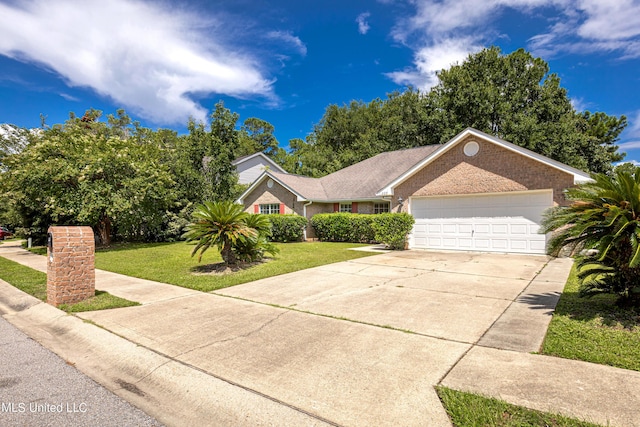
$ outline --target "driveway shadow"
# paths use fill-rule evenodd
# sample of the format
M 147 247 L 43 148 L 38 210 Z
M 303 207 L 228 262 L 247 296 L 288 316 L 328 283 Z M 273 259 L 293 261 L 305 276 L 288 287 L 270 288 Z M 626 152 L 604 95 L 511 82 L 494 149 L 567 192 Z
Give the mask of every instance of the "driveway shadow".
M 522 295 L 515 301 L 526 304 L 530 306 L 529 308 L 535 310 L 549 310 L 544 314 L 552 315 L 555 309 L 561 294 L 561 292 L 546 292 L 548 293 L 536 294 L 528 294 Z

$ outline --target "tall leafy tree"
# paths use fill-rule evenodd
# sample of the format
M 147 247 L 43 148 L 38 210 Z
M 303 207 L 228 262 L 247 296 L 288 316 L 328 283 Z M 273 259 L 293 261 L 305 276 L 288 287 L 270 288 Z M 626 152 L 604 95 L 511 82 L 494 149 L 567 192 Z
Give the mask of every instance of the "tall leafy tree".
M 549 67 L 546 62 L 521 49 L 506 55 L 501 54 L 500 48 L 492 47 L 470 56 L 462 63 L 441 71 L 438 75 L 439 83 L 428 93 L 429 110 L 437 120 L 433 120 L 438 142 L 443 143 L 467 127 L 473 127 L 578 168 L 595 172 L 607 172 L 611 170 L 612 163 L 623 158 L 615 145 L 619 135 L 626 125 L 626 118 L 608 116 L 603 113 L 576 113 L 557 75 L 549 72 Z
M 367 104 L 355 101 L 343 106 L 330 105 L 306 141 L 292 145 L 290 154 L 297 159 L 294 163 L 300 173 L 315 176 L 325 175 L 381 152 L 425 145 L 445 143 L 467 127 L 473 127 L 580 169 L 593 172 L 611 172 L 612 163 L 624 158 L 616 145 L 620 134 L 627 124 L 625 116 L 616 117 L 600 112 L 576 112 L 557 75 L 550 72 L 546 62 L 521 49 L 504 56 L 496 46 L 471 55 L 463 62 L 438 73 L 439 83 L 426 93 L 410 88 L 402 93 L 392 93 L 384 100 L 376 99 Z
M 210 116 L 210 125 L 208 131 L 203 123 L 196 123 L 193 119 L 189 121 L 188 126 L 189 134 L 184 141 L 187 149 L 185 154 L 193 170 L 201 171 L 203 178 L 203 197 L 208 200 L 220 201 L 234 199 L 237 195 L 238 178 L 235 168 L 232 164 L 238 147 L 238 133 L 236 126 L 238 115 L 225 108 L 223 102 L 218 102 Z
M 271 157 L 275 157 L 279 149 L 279 145 L 274 133 L 275 127 L 268 122 L 258 118 L 252 117 L 245 120 L 238 135 L 239 139 L 238 148 L 234 154 L 237 157 L 253 154 L 257 152 L 262 152 Z
M 45 130 L 31 143 L 20 152 L 5 158 L 6 169 L 0 176 L 0 185 L 20 224 L 26 228 L 45 232 L 49 224 L 91 225 L 103 244 L 109 244 L 115 231 L 129 239 L 143 239 L 156 234 L 161 226 L 164 212 L 174 202 L 170 189 L 173 183 L 170 173 L 160 160 L 160 153 L 157 146 L 139 144 L 132 138 L 126 138 L 106 123 L 99 121 L 100 111 L 90 110 L 81 118 L 73 116 L 65 123 Z

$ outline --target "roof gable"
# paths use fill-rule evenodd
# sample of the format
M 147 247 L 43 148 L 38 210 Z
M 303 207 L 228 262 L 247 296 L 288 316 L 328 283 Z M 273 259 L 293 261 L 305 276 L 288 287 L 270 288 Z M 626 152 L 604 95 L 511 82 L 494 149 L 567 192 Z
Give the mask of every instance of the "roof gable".
M 575 184 L 591 180 L 589 174 L 522 147 L 516 145 L 472 128 L 468 128 L 457 135 L 444 145 L 440 146 L 432 153 L 420 161 L 375 193 L 379 196 L 388 196 L 393 195 L 394 189 L 425 167 L 433 162 L 445 153 L 463 141 L 469 136 L 474 136 L 485 141 L 498 145 L 506 149 L 519 154 L 523 156 L 564 172 L 573 176 Z
M 232 165 L 237 166 L 253 159 L 258 158 L 263 162 L 268 164 L 269 168 L 277 171 L 283 173 L 287 173 L 281 166 L 276 163 L 266 155 L 262 152 L 258 152 L 253 154 L 239 157 L 232 161 Z

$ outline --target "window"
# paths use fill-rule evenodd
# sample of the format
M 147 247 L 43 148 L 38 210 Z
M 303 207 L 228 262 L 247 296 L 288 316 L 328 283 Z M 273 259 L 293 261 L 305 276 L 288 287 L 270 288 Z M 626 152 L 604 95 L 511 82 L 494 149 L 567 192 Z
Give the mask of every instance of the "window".
M 346 212 L 351 213 L 352 211 L 352 204 L 350 203 L 340 203 L 339 208 L 339 212 Z
M 280 212 L 280 205 L 278 204 L 260 204 L 259 209 L 259 213 L 262 214 L 279 214 Z
M 386 213 L 390 212 L 389 203 L 375 203 L 374 206 L 374 214 Z

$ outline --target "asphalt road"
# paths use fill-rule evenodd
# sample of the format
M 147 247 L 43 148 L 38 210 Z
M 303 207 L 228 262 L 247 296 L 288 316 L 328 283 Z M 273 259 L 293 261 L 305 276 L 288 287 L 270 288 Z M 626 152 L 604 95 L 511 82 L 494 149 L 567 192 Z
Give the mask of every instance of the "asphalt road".
M 55 354 L 31 339 L 0 316 L 0 426 L 54 427 L 107 426 L 162 426 L 159 422 L 87 377 Z

